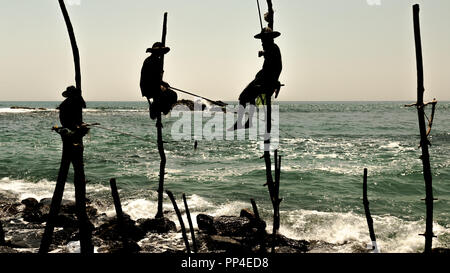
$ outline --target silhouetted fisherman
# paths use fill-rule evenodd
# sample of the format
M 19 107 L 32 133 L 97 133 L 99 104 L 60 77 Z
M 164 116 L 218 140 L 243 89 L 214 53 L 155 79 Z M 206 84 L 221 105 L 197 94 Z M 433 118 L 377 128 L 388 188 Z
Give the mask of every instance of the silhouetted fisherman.
M 280 82 L 278 80 L 282 70 L 282 61 L 279 47 L 275 44 L 274 39 L 282 34 L 267 27 L 258 34 L 253 37 L 257 39 L 261 39 L 263 50 L 259 52 L 259 57 L 264 56 L 264 63 L 262 69 L 256 74 L 255 78 L 242 92 L 239 97 L 239 102 L 240 106 L 238 112 L 238 117 L 234 127 L 227 129 L 230 131 L 243 128 L 242 121 L 244 114 L 244 110 L 247 103 L 251 104 L 248 121 L 247 121 L 244 128 L 248 128 L 252 127 L 251 119 L 254 113 L 256 101 L 259 95 L 264 104 L 267 104 L 263 101 L 270 100 L 275 91 L 277 97 L 281 86 Z
M 177 101 L 177 93 L 170 89 L 170 85 L 162 80 L 163 72 L 163 61 L 162 56 L 170 51 L 170 48 L 163 46 L 161 42 L 157 42 L 153 44 L 152 48 L 148 48 L 146 52 L 152 53 L 144 62 L 141 72 L 140 85 L 142 96 L 146 97 L 150 104 L 150 116 L 152 119 L 156 119 L 158 113 L 162 111 L 165 115 L 169 113 L 173 106 Z M 153 99 L 153 103 L 150 103 L 150 99 Z
M 59 106 L 57 109 L 59 109 L 59 114 L 61 125 L 66 128 L 72 130 L 79 128 L 82 124 L 82 108 L 86 108 L 86 104 L 84 100 L 81 95 L 81 91 L 77 89 L 77 88 L 73 86 L 69 86 L 61 95 L 66 98 Z
M 84 148 L 82 139 L 90 129 L 82 122 L 82 108 L 86 108 L 85 102 L 81 95 L 81 91 L 73 86 L 69 86 L 61 95 L 66 98 L 58 107 L 59 111 L 60 121 L 63 127 L 54 127 L 53 129 L 60 134 L 63 142 L 62 155 L 61 164 L 55 189 L 53 195 L 48 218 L 41 243 L 39 253 L 48 253 L 51 244 L 53 232 L 61 205 L 65 185 L 70 165 L 72 163 L 74 171 L 74 180 L 75 192 L 76 210 L 79 226 L 79 233 L 81 253 L 93 253 L 93 247 L 91 237 L 92 229 L 92 225 L 89 221 L 86 211 L 86 182 L 84 170 L 83 155 Z

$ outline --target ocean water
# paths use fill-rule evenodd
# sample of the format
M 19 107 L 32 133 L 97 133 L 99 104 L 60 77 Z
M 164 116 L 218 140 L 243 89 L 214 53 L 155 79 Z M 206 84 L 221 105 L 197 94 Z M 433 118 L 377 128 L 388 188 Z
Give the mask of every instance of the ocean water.
M 363 169 L 368 168 L 369 201 L 378 243 L 382 252 L 419 252 L 423 250 L 424 238 L 417 235 L 425 231 L 424 183 L 420 158 L 419 139 L 416 109 L 402 107 L 407 102 L 280 102 L 280 135 L 279 152 L 282 158 L 280 197 L 284 198 L 281 204 L 281 233 L 291 238 L 327 241 L 335 246 L 321 251 L 340 252 L 351 252 L 370 242 L 362 201 L 362 183 Z M 159 167 L 159 155 L 157 150 L 155 121 L 150 121 L 146 102 L 87 102 L 83 120 L 88 123 L 96 122 L 117 132 L 94 127 L 85 138 L 85 169 L 88 182 L 87 195 L 101 211 L 115 215 L 109 188 L 109 178 L 116 178 L 125 212 L 133 218 L 152 217 L 156 214 L 156 207 Z M 267 221 L 270 229 L 272 209 L 265 181 L 265 167 L 258 141 L 252 140 L 200 140 L 196 151 L 192 140 L 174 140 L 171 134 L 171 127 L 179 118 L 170 115 L 163 118 L 165 147 L 167 159 L 165 185 L 180 201 L 182 192 L 187 195 L 195 226 L 195 215 L 202 213 L 217 215 L 238 215 L 242 208 L 251 208 L 250 197 L 256 200 L 262 217 Z M 52 126 L 59 124 L 57 108 L 59 102 L 0 102 L 0 191 L 9 191 L 22 198 L 33 197 L 39 199 L 52 196 L 61 157 L 61 141 L 59 135 L 51 131 Z M 430 150 L 434 193 L 436 199 L 434 213 L 434 247 L 450 247 L 450 102 L 438 102 L 432 134 Z M 71 170 L 64 198 L 74 199 L 73 176 Z M 11 105 L 46 109 L 10 109 Z M 164 210 L 173 210 L 167 197 L 164 202 Z

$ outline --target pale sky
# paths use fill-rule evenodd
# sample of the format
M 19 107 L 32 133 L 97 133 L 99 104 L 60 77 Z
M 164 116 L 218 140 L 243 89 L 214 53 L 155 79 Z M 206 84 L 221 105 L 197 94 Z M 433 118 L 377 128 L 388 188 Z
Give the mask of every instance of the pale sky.
M 391 100 L 415 101 L 416 95 L 416 73 L 412 13 L 412 4 L 421 3 L 421 19 L 426 90 L 425 99 L 450 100 L 450 0 L 380 0 L 381 5 L 369 5 L 367 0 L 273 0 L 275 12 L 275 29 L 283 34 L 276 41 L 282 53 L 284 67 L 280 79 L 285 85 L 278 99 L 282 101 Z M 144 101 L 140 94 L 139 80 L 142 63 L 148 55 L 145 50 L 161 38 L 163 12 L 168 11 L 168 24 L 167 45 L 172 48 L 165 61 L 165 80 L 175 87 L 187 90 L 217 100 L 235 100 L 261 67 L 263 60 L 256 55 L 261 48 L 260 41 L 252 37 L 260 31 L 256 0 L 81 0 L 81 5 L 70 5 L 68 0 L 66 4 L 73 24 L 81 56 L 83 95 L 87 101 Z M 62 100 L 61 91 L 74 83 L 73 57 L 65 24 L 56 0 L 0 0 L 0 100 Z M 266 0 L 260 0 L 262 11 L 267 12 Z

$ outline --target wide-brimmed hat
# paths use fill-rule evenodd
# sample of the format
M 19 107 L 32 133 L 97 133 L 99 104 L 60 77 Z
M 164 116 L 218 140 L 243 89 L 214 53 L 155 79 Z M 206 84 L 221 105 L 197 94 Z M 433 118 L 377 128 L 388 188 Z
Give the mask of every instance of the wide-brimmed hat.
M 154 53 L 165 54 L 169 52 L 171 48 L 163 46 L 161 42 L 155 42 L 152 47 L 153 48 L 149 48 L 145 51 L 148 53 Z
M 254 38 L 259 39 L 271 38 L 273 39 L 278 37 L 282 34 L 280 32 L 274 31 L 270 28 L 268 27 L 266 27 L 262 29 L 261 32 L 255 35 Z
M 66 97 L 80 96 L 81 94 L 80 90 L 78 89 L 74 86 L 69 86 L 62 94 L 62 96 L 68 98 Z

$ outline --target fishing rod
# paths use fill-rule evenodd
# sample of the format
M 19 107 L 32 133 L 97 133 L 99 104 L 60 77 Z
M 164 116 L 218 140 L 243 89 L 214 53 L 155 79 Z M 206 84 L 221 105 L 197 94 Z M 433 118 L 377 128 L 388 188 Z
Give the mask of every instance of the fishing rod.
M 127 135 L 144 141 L 148 141 L 149 140 L 132 134 L 120 131 L 115 129 L 109 128 L 103 126 L 102 127 L 100 123 L 93 123 L 91 124 L 86 124 L 87 127 L 91 127 L 90 126 L 114 132 L 124 135 Z
M 259 0 L 257 0 L 258 13 L 259 17 L 260 25 L 262 31 L 263 29 L 263 25 L 262 20 L 260 7 Z
M 197 95 L 193 93 L 180 89 L 170 86 L 169 88 L 186 94 L 197 97 L 201 98 L 213 104 L 223 107 L 227 106 L 228 104 L 221 101 L 216 101 L 206 98 L 202 96 Z

